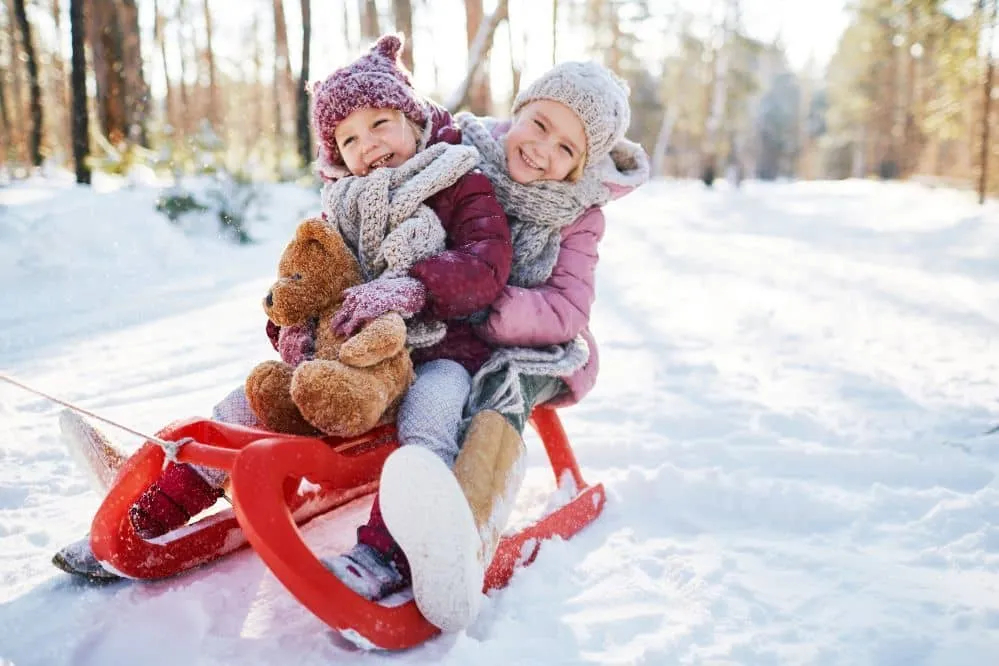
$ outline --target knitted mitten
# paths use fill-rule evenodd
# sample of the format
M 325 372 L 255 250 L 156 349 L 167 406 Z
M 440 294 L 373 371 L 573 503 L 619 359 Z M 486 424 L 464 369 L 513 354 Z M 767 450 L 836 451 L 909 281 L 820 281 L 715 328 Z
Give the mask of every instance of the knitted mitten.
M 348 289 L 342 305 L 334 316 L 332 323 L 335 331 L 342 335 L 351 335 L 361 326 L 389 312 L 397 312 L 407 318 L 421 311 L 425 307 L 427 292 L 425 286 L 419 280 L 409 277 L 377 279 Z

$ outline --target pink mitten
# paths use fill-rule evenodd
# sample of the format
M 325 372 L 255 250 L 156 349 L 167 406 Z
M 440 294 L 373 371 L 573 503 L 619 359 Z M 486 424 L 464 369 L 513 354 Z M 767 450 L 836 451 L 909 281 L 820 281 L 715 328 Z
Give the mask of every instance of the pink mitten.
M 426 288 L 419 280 L 409 277 L 379 279 L 348 289 L 343 303 L 333 318 L 332 323 L 335 331 L 341 335 L 351 335 L 364 324 L 373 320 L 389 312 L 397 312 L 405 318 L 413 315 L 422 310 L 426 302 Z
M 277 349 L 283 361 L 296 368 L 302 361 L 314 359 L 315 349 L 315 328 L 309 324 L 298 324 L 296 325 L 282 327 L 278 337 Z
M 191 517 L 213 505 L 223 493 L 222 489 L 209 484 L 190 464 L 170 463 L 160 477 L 139 499 L 130 509 L 129 513 L 132 524 L 139 536 L 145 539 L 157 537 L 186 524 Z

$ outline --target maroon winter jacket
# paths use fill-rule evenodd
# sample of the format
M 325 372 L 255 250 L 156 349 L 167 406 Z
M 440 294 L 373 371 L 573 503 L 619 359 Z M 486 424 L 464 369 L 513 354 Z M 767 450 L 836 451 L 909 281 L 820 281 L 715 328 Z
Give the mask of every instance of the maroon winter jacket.
M 436 213 L 446 232 L 445 251 L 414 264 L 409 274 L 423 283 L 427 291 L 426 308 L 416 316 L 429 320 L 442 320 L 448 324 L 445 338 L 431 347 L 414 350 L 411 356 L 416 364 L 438 359 L 453 359 L 474 374 L 491 355 L 492 347 L 475 334 L 466 319 L 490 305 L 501 294 L 509 276 L 512 260 L 512 246 L 508 221 L 489 181 L 481 172 L 473 170 L 460 178 L 455 184 L 433 195 L 424 202 Z M 431 135 L 427 145 L 444 142 L 457 145 L 461 143 L 461 133 L 447 110 L 430 102 Z M 268 323 L 268 334 L 276 348 L 278 326 Z

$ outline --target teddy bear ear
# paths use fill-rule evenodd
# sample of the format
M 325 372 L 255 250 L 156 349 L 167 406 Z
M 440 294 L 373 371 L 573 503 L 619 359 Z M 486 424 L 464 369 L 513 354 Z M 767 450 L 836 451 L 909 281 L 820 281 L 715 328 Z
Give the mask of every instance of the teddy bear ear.
M 318 218 L 309 218 L 300 223 L 296 231 L 296 239 L 301 241 L 314 240 L 322 242 L 330 235 L 336 233 L 324 222 Z
M 398 55 L 402 48 L 403 44 L 403 37 L 400 32 L 395 34 L 386 34 L 379 38 L 372 48 L 372 50 L 393 61 L 397 59 Z
M 296 240 L 301 241 L 315 240 L 323 246 L 332 254 L 338 254 L 342 252 L 349 252 L 343 239 L 339 232 L 319 218 L 310 218 L 301 223 L 296 232 Z

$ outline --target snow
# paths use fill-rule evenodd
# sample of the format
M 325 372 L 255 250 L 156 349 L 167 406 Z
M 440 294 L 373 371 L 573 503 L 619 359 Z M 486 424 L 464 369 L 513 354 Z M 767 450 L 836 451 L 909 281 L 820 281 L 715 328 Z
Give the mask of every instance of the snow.
M 592 327 L 602 351 L 600 381 L 585 403 L 561 413 L 587 480 L 604 482 L 608 499 L 602 518 L 572 540 L 545 543 L 536 561 L 490 598 L 472 628 L 398 655 L 367 654 L 336 637 L 295 601 L 250 550 L 170 581 L 83 587 L 49 565 L 52 552 L 84 534 L 99 500 L 58 440 L 58 406 L 6 385 L 0 386 L 0 659 L 17 664 L 456 664 L 764 664 L 975 666 L 994 662 L 999 640 L 999 435 L 983 434 L 998 423 L 999 353 L 994 342 L 999 306 L 999 208 L 978 208 L 969 194 L 913 185 L 847 181 L 835 183 L 746 184 L 742 190 L 707 190 L 697 182 L 656 183 L 609 207 Z M 205 414 L 260 360 L 272 357 L 259 302 L 274 274 L 278 254 L 300 217 L 317 208 L 318 193 L 290 185 L 268 187 L 249 231 L 259 242 L 240 248 L 214 237 L 214 225 L 174 227 L 152 209 L 158 190 L 148 182 L 101 179 L 90 192 L 54 176 L 0 188 L 0 371 L 147 433 L 180 416 Z M 362 499 L 306 529 L 308 543 L 324 555 L 348 548 L 370 500 Z M 527 477 L 514 520 L 521 522 L 544 511 L 555 487 L 540 444 L 531 436 Z M 133 450 L 138 439 L 115 432 L 114 440 Z

